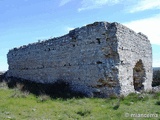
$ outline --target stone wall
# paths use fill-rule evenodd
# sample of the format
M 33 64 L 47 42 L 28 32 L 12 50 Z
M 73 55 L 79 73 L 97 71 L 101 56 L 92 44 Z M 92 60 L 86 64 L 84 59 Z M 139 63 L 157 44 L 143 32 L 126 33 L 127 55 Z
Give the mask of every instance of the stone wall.
M 135 87 L 134 79 L 138 79 L 139 76 L 140 78 L 139 82 L 143 82 L 141 84 L 142 90 L 150 90 L 153 88 L 151 87 L 152 81 L 152 50 L 150 42 L 147 37 L 144 34 L 140 33 L 136 33 L 132 30 L 120 24 L 117 24 L 116 28 L 117 28 L 116 38 L 118 39 L 118 50 L 120 63 L 118 69 L 119 67 L 119 79 L 121 87 L 121 91 L 123 94 L 127 94 L 134 91 Z M 133 70 L 135 70 L 139 68 L 139 72 L 137 73 Z M 137 64 L 137 68 L 136 68 L 136 64 Z M 141 68 L 141 72 L 140 70 Z
M 149 42 L 147 38 L 142 34 L 137 34 L 131 30 L 122 25 L 117 23 L 100 22 L 96 22 L 80 28 L 77 28 L 69 32 L 70 33 L 61 37 L 55 38 L 40 42 L 31 44 L 10 50 L 7 56 L 8 58 L 9 70 L 7 73 L 7 77 L 14 77 L 21 78 L 42 83 L 53 83 L 59 81 L 64 81 L 70 84 L 71 88 L 76 91 L 80 91 L 91 96 L 93 95 L 102 97 L 106 97 L 111 94 L 126 94 L 134 91 L 133 80 L 133 69 L 136 63 L 142 59 L 145 70 L 145 90 L 147 86 L 149 90 L 152 77 L 151 72 L 152 72 L 151 67 L 152 58 L 151 55 L 151 47 Z

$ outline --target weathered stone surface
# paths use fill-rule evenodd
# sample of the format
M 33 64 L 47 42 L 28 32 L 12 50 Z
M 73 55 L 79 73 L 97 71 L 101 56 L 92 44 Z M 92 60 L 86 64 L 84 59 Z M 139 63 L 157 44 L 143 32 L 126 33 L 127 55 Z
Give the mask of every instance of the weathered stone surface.
M 43 83 L 53 83 L 59 80 L 69 83 L 73 91 L 80 91 L 90 96 L 106 97 L 112 94 L 120 95 L 121 94 L 125 95 L 132 92 L 143 90 L 151 90 L 152 76 L 152 52 L 151 45 L 147 37 L 141 33 L 136 33 L 130 29 L 118 23 L 99 22 L 95 22 L 86 26 L 72 30 L 68 34 L 61 37 L 55 38 L 40 42 L 31 44 L 10 50 L 7 56 L 8 56 L 9 71 L 7 73 L 7 77 L 16 77 L 38 82 Z

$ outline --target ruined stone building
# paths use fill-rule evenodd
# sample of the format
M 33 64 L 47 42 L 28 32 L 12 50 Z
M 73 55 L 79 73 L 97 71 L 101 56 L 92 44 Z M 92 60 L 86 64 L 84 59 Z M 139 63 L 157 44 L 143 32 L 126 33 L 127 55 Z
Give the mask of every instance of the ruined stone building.
M 77 28 L 69 32 L 69 34 L 63 36 L 31 44 L 10 50 L 8 54 L 8 59 L 9 69 L 7 73 L 7 77 L 14 77 L 21 78 L 42 83 L 54 83 L 58 81 L 62 81 L 68 83 L 73 91 L 81 92 L 90 96 L 106 97 L 112 94 L 121 95 L 126 95 L 132 92 L 144 90 L 151 90 L 152 78 L 152 51 L 150 42 L 146 36 L 141 33 L 136 33 L 132 30 L 116 22 L 112 23 L 104 22 L 95 22 L 95 23 L 84 26 L 80 28 Z

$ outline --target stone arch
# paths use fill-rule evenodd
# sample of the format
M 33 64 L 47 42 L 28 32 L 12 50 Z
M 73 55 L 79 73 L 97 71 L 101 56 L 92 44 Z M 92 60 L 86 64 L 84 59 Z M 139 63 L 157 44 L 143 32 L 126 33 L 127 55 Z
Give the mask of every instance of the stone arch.
M 142 64 L 142 60 L 139 60 L 135 65 L 133 69 L 133 83 L 135 91 L 139 91 L 144 90 L 144 86 L 143 83 L 145 80 L 146 75 L 143 63 Z

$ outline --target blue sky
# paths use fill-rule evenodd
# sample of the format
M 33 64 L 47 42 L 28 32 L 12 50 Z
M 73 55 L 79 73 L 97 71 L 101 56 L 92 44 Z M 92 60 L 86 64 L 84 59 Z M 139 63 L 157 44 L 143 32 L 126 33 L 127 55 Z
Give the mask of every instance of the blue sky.
M 152 44 L 153 52 L 153 67 L 160 67 L 160 6 L 160 0 L 0 0 L 0 71 L 9 69 L 8 68 L 6 55 L 9 50 L 10 49 L 21 46 L 25 44 L 36 42 L 39 40 L 44 40 L 53 37 L 57 37 L 68 33 L 68 31 L 74 28 L 79 27 L 98 21 L 118 22 L 123 24 L 137 32 L 141 32 L 147 35 L 150 40 Z

